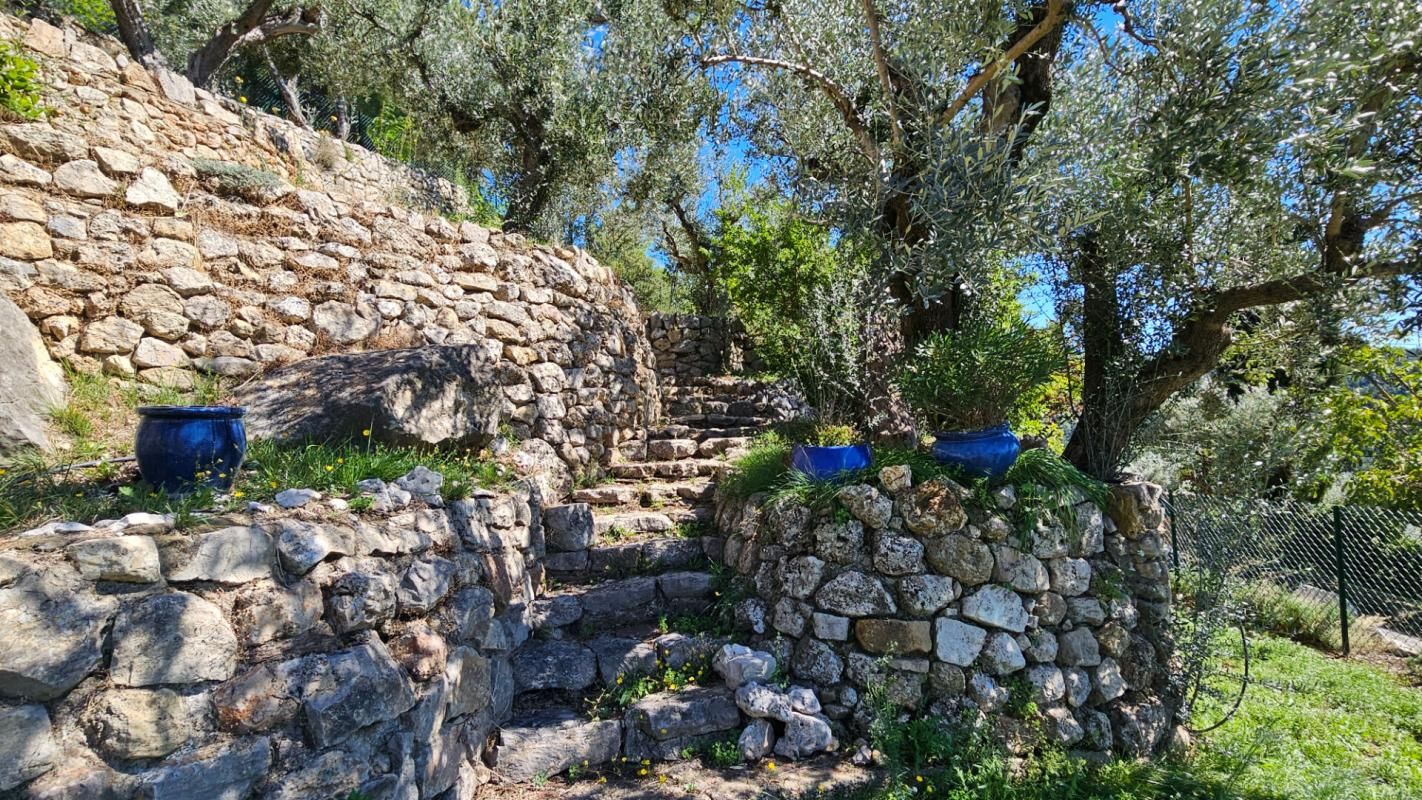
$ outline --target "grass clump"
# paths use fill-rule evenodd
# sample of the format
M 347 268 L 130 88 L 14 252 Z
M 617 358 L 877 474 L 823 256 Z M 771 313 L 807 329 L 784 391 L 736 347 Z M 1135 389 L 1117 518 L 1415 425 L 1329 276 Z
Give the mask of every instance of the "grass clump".
M 10 118 L 29 121 L 38 119 L 46 114 L 46 110 L 41 101 L 42 87 L 38 63 L 23 53 L 19 45 L 12 42 L 0 40 L 0 112 L 0 118 Z
M 475 487 L 493 489 L 508 486 L 515 477 L 509 470 L 473 451 L 449 451 L 391 447 L 370 442 L 364 444 L 335 442 L 281 445 L 266 441 L 252 442 L 248 452 L 249 475 L 244 482 L 248 494 L 255 499 L 270 499 L 276 492 L 289 488 L 307 488 L 331 494 L 358 495 L 357 483 L 370 477 L 392 482 L 418 466 L 424 466 L 445 476 L 441 493 L 446 502 L 467 498 Z
M 608 719 L 623 711 L 645 697 L 665 691 L 675 691 L 715 677 L 710 668 L 711 652 L 695 655 L 680 667 L 671 667 L 659 658 L 656 666 L 651 673 L 642 675 L 630 674 L 619 675 L 613 684 L 585 700 L 585 711 L 591 719 Z
M 720 488 L 732 496 L 743 498 L 775 488 L 790 471 L 789 465 L 790 443 L 780 432 L 770 431 L 759 435 L 752 440 L 745 454 L 736 460 L 730 473 L 720 480 Z

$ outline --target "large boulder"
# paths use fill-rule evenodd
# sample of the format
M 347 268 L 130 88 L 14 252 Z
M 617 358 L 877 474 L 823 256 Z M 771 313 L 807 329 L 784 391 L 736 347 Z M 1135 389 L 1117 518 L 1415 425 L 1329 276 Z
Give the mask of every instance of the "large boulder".
M 46 451 L 50 445 L 45 433 L 45 418 L 50 410 L 65 403 L 65 388 L 62 370 L 50 357 L 39 333 L 24 313 L 4 295 L 0 295 L 0 329 L 7 334 L 0 338 L 0 373 L 6 377 L 0 384 L 0 455 L 7 455 L 32 446 Z
M 285 441 L 344 439 L 362 440 L 367 430 L 372 440 L 395 445 L 452 445 L 482 448 L 491 441 L 497 429 L 503 396 L 494 374 L 494 360 L 482 346 L 439 346 L 322 356 L 287 365 L 237 390 L 235 402 L 248 408 L 246 426 L 251 437 Z

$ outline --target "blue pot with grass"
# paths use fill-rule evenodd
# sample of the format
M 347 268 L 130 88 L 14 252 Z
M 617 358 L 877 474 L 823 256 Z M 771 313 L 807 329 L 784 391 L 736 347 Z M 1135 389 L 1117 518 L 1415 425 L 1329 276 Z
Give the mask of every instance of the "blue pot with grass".
M 136 435 L 135 453 L 142 478 L 154 487 L 171 494 L 181 494 L 203 487 L 225 492 L 230 489 L 245 457 L 247 443 L 243 417 L 246 412 L 245 408 L 230 406 L 144 406 L 137 409 L 140 419 Z
M 791 450 L 791 468 L 814 480 L 828 480 L 846 473 L 867 469 L 873 460 L 869 444 L 862 444 L 839 446 L 821 446 L 798 444 Z
M 957 467 L 971 477 L 1001 478 L 1015 462 L 1022 449 L 1019 442 L 1007 423 L 995 426 L 967 431 L 938 432 L 931 449 L 936 460 L 944 464 Z

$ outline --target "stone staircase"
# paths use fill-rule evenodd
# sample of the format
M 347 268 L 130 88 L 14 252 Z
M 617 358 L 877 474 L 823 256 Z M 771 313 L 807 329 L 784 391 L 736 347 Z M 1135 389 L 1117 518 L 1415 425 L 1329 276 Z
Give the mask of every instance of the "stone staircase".
M 726 712 L 727 698 L 718 690 L 691 688 L 645 699 L 620 719 L 590 719 L 588 702 L 624 680 L 709 657 L 722 642 L 668 631 L 665 620 L 704 611 L 715 602 L 716 583 L 709 565 L 719 557 L 723 541 L 710 529 L 715 481 L 746 448 L 753 435 L 798 412 L 793 400 L 759 383 L 731 377 L 691 378 L 663 387 L 664 423 L 621 447 L 621 461 L 609 468 L 610 483 L 575 489 L 565 505 L 544 509 L 548 589 L 532 605 L 532 635 L 512 656 L 517 693 L 512 721 L 491 754 L 495 773 L 508 782 L 548 777 L 571 766 L 590 767 L 624 756 L 635 763 L 642 758 L 676 758 L 689 745 L 735 733 L 736 714 Z M 677 729 L 640 730 L 631 719 L 658 713 L 643 707 L 660 703 L 693 705 Z

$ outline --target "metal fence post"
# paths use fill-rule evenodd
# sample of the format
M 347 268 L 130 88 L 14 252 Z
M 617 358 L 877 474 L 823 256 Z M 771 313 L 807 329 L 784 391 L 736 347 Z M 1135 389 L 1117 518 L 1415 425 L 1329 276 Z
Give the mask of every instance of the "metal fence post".
M 1345 656 L 1350 653 L 1347 589 L 1345 559 L 1345 547 L 1343 536 L 1342 506 L 1334 506 L 1333 511 L 1332 523 L 1337 575 L 1342 651 Z
M 1173 492 L 1166 491 L 1166 507 L 1170 528 L 1170 538 L 1172 553 L 1172 563 L 1173 569 L 1178 575 L 1180 567 L 1180 558 L 1177 533 L 1177 523 L 1176 512 L 1173 500 Z

